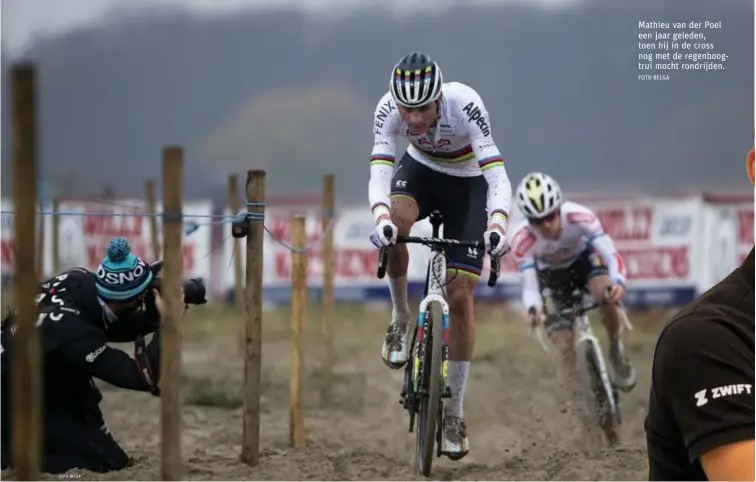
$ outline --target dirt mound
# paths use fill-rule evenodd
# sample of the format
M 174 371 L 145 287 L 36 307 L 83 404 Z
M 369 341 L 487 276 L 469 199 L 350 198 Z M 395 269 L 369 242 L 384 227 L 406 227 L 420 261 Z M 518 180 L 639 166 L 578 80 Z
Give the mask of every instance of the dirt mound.
M 186 342 L 184 355 L 186 404 L 183 409 L 182 451 L 186 478 L 210 480 L 425 480 L 413 475 L 414 434 L 408 433 L 408 418 L 398 402 L 402 372 L 388 370 L 379 359 L 379 347 L 385 325 L 381 317 L 342 315 L 337 325 L 337 360 L 331 393 L 326 395 L 316 368 L 319 351 L 316 325 L 305 347 L 307 360 L 303 402 L 308 443 L 299 449 L 291 449 L 288 442 L 288 406 L 291 347 L 286 338 L 286 313 L 274 322 L 266 312 L 261 413 L 261 460 L 253 469 L 239 462 L 242 424 L 241 399 L 242 364 L 230 332 L 210 343 Z M 633 392 L 623 396 L 622 444 L 613 450 L 588 442 L 572 420 L 562 398 L 553 361 L 514 324 L 504 324 L 498 319 L 480 323 L 465 406 L 465 415 L 473 451 L 459 463 L 436 458 L 431 476 L 440 480 L 636 480 L 648 478 L 643 421 L 645 414 L 654 334 L 632 333 L 627 345 L 639 372 L 639 384 Z M 159 400 L 145 394 L 107 388 L 103 408 L 112 431 L 136 462 L 133 467 L 107 475 L 76 471 L 82 479 L 147 480 L 160 476 Z

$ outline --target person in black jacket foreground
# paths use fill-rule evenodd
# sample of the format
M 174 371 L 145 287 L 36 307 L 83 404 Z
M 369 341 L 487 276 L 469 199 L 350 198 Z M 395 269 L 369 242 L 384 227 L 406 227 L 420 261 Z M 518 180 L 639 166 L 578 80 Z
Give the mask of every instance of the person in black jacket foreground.
M 727 276 L 677 313 L 663 328 L 655 349 L 648 409 L 645 425 L 649 466 L 649 480 L 719 480 L 723 481 L 754 480 L 755 375 L 754 370 L 754 281 L 756 277 L 753 246 L 744 262 Z M 752 185 L 756 182 L 756 157 L 753 147 L 746 157 L 747 174 Z
M 151 266 L 133 254 L 126 239 L 117 237 L 109 243 L 105 258 L 94 273 L 82 268 L 74 268 L 44 282 L 38 291 L 36 300 L 42 347 L 42 366 L 44 371 L 43 402 L 43 472 L 62 473 L 74 468 L 103 472 L 119 470 L 131 464 L 131 460 L 111 434 L 99 407 L 102 396 L 92 378 L 98 378 L 118 387 L 148 392 L 158 397 L 160 333 L 159 325 L 163 304 L 159 291 L 160 280 L 157 276 L 162 263 Z M 2 347 L 2 470 L 12 466 L 11 440 L 11 379 L 14 324 L 12 311 L 3 321 L 0 336 Z M 188 304 L 205 304 L 205 289 L 201 279 L 184 281 L 184 301 Z M 135 342 L 134 358 L 123 351 L 107 346 L 111 343 Z M 149 344 L 145 344 L 144 336 L 155 333 Z

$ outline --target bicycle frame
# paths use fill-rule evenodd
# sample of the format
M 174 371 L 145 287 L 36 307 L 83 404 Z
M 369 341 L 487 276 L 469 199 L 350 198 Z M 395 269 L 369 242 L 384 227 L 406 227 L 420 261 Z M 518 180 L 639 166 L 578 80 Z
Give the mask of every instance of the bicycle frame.
M 433 246 L 426 277 L 426 287 L 423 298 L 419 305 L 419 312 L 412 344 L 413 348 L 412 386 L 415 393 L 419 392 L 419 385 L 421 378 L 421 362 L 424 354 L 422 350 L 424 346 L 423 342 L 426 328 L 431 329 L 427 326 L 427 315 L 432 303 L 438 303 L 441 309 L 442 317 L 442 381 L 443 393 L 447 392 L 448 382 L 448 352 L 449 306 L 446 300 L 443 288 L 446 283 L 446 257 L 443 249 Z M 433 223 L 433 238 L 437 238 L 440 225 Z
M 609 376 L 602 348 L 594 333 L 587 313 L 591 310 L 598 308 L 601 304 L 595 301 L 587 302 L 585 293 L 578 289 L 571 294 L 572 301 L 571 306 L 561 309 L 547 311 L 552 312 L 550 316 L 557 315 L 561 320 L 570 321 L 572 329 L 577 331 L 573 348 L 577 354 L 582 353 L 588 356 L 586 361 L 594 367 L 589 369 L 592 384 L 598 381 L 608 406 L 608 413 L 599 414 L 601 416 L 610 416 L 612 421 L 610 426 L 605 425 L 602 418 L 598 421 L 611 443 L 616 443 L 616 433 L 613 426 L 620 423 L 619 404 L 616 388 Z M 535 328 L 535 333 L 544 351 L 549 351 L 540 336 L 544 331 L 542 326 L 532 326 L 535 310 L 530 310 L 531 327 Z M 594 391 L 593 397 L 599 396 Z
M 440 423 L 443 405 L 442 399 L 451 397 L 448 381 L 448 371 L 450 310 L 445 293 L 447 267 L 445 249 L 454 246 L 485 249 L 483 241 L 469 241 L 439 238 L 440 228 L 443 222 L 440 212 L 434 211 L 429 215 L 432 228 L 432 237 L 397 236 L 396 243 L 420 243 L 430 248 L 431 256 L 427 270 L 425 287 L 412 337 L 410 359 L 405 368 L 403 387 L 399 403 L 409 412 L 409 431 L 414 432 L 415 416 L 421 414 L 422 419 L 418 424 L 418 443 L 416 454 L 419 470 L 424 476 L 429 476 L 431 463 L 429 450 L 436 446 L 436 456 L 441 456 L 441 430 Z M 488 284 L 494 287 L 499 275 L 499 258 L 492 256 Z M 379 279 L 384 277 L 387 265 L 388 247 L 380 251 L 377 275 Z M 390 238 L 392 234 L 390 226 L 387 231 L 384 227 L 384 235 Z M 495 233 L 491 237 L 491 244 L 499 243 Z

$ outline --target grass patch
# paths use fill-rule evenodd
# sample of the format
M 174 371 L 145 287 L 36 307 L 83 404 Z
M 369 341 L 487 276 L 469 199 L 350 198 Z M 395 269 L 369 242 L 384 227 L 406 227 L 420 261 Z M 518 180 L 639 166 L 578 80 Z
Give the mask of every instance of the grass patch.
M 229 409 L 235 409 L 243 406 L 243 398 L 239 389 L 231 389 L 223 384 L 208 378 L 194 381 L 190 384 L 184 399 L 184 403 L 188 405 Z
M 218 302 L 212 306 L 191 307 L 182 321 L 182 330 L 186 341 L 204 342 L 211 340 L 234 341 L 241 346 L 244 335 L 244 314 Z M 381 337 L 390 316 L 390 307 L 376 309 L 355 304 L 337 305 L 332 324 L 335 345 L 341 349 L 349 349 L 344 344 L 354 340 L 359 341 L 363 337 Z M 525 323 L 521 318 L 522 314 L 503 304 L 480 304 L 476 309 L 476 318 L 478 329 L 478 342 L 482 344 L 497 344 L 501 337 L 515 337 L 528 344 L 534 343 L 526 337 Z M 627 336 L 630 343 L 655 340 L 664 323 L 675 310 L 665 310 L 661 313 L 652 311 L 630 312 L 630 318 L 636 329 Z M 262 342 L 286 341 L 291 338 L 290 307 L 282 307 L 262 313 Z M 311 303 L 308 307 L 305 325 L 305 340 L 318 346 L 322 339 L 322 317 L 320 304 Z M 596 314 L 591 317 L 594 330 L 601 340 L 604 329 Z
M 244 332 L 245 314 L 224 303 L 216 303 L 190 308 L 182 320 L 182 331 L 187 340 L 228 339 L 242 339 Z M 369 309 L 357 304 L 341 304 L 337 306 L 333 324 L 334 329 L 360 330 L 374 326 L 377 321 L 382 331 L 390 318 L 390 306 L 378 311 Z M 291 333 L 291 313 L 288 305 L 262 313 L 262 341 L 277 341 L 290 339 Z M 310 337 L 320 337 L 323 324 L 321 306 L 315 303 L 309 303 L 305 321 L 305 336 Z

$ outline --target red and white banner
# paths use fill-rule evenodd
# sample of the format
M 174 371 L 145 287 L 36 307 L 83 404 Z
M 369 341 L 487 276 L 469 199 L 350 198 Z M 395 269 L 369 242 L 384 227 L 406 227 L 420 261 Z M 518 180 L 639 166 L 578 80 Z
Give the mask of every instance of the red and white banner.
M 592 199 L 584 204 L 594 211 L 625 260 L 629 288 L 656 289 L 695 287 L 700 293 L 722 277 L 720 271 L 729 273 L 747 254 L 753 245 L 753 204 L 713 205 L 704 202 L 702 197 L 681 198 L 637 198 L 618 201 Z M 355 287 L 385 286 L 385 280 L 376 279 L 377 253 L 368 240 L 374 222 L 369 210 L 360 208 L 340 210 L 334 228 L 336 286 Z M 264 282 L 266 286 L 275 285 L 282 286 L 290 284 L 290 250 L 279 242 L 290 244 L 292 210 L 272 209 L 266 212 L 266 225 L 271 234 L 266 234 L 264 250 Z M 303 208 L 298 213 L 306 216 L 306 230 L 311 250 L 308 254 L 308 285 L 317 287 L 322 283 L 321 224 L 318 208 Z M 409 282 L 423 282 L 428 260 L 428 248 L 410 244 L 410 262 L 408 276 Z M 511 255 L 503 259 L 500 283 L 519 283 L 519 275 Z M 431 229 L 426 219 L 414 226 L 412 235 L 430 235 Z M 233 270 L 223 270 L 225 288 L 233 287 Z M 232 242 L 227 241 L 224 250 L 225 263 L 230 263 Z M 517 212 L 510 221 L 510 231 L 514 229 L 522 218 Z M 487 279 L 488 263 L 486 259 L 481 283 Z M 720 242 L 719 255 L 714 255 L 712 244 Z M 731 262 L 721 263 L 722 256 L 732 256 Z M 227 226 L 225 238 L 230 232 Z
M 142 199 L 120 200 L 116 203 L 89 201 L 72 201 L 60 202 L 60 212 L 86 212 L 92 215 L 60 215 L 59 225 L 61 265 L 66 266 L 82 266 L 88 269 L 95 269 L 105 255 L 105 249 L 112 238 L 121 236 L 127 238 L 131 244 L 133 253 L 149 262 L 155 260 L 151 244 L 151 222 Z M 210 260 L 208 255 L 211 251 L 211 224 L 212 204 L 208 201 L 186 202 L 183 207 L 183 214 L 202 217 L 185 219 L 182 245 L 183 277 L 194 277 L 201 276 L 207 279 L 211 274 Z M 158 239 L 162 244 L 162 222 L 157 218 Z M 158 212 L 162 211 L 162 206 L 159 202 L 155 208 Z
M 145 216 L 144 200 L 133 199 L 110 202 L 86 201 L 62 201 L 59 206 L 59 258 L 62 269 L 80 266 L 91 270 L 95 270 L 105 255 L 106 247 L 113 237 L 124 237 L 128 239 L 134 253 L 149 262 L 154 260 L 151 245 L 150 217 Z M 183 208 L 185 214 L 202 216 L 198 218 L 187 218 L 184 223 L 184 234 L 182 242 L 183 272 L 185 277 L 203 276 L 207 280 L 211 275 L 210 255 L 211 249 L 211 223 L 212 205 L 210 201 L 186 202 Z M 2 271 L 4 275 L 13 273 L 12 245 L 14 241 L 12 215 L 3 213 L 1 237 L 2 241 Z M 52 275 L 52 216 L 45 215 L 45 275 Z M 2 200 L 3 212 L 12 210 L 12 201 Z M 162 225 L 158 217 L 158 238 L 162 243 Z M 159 211 L 163 208 L 159 203 L 155 208 Z
M 742 262 L 754 244 L 754 206 L 751 197 L 734 198 L 716 203 L 701 195 L 682 198 L 626 198 L 615 200 L 592 198 L 584 202 L 596 215 L 624 258 L 628 274 L 628 287 L 642 291 L 694 289 L 700 294 L 728 274 Z M 69 201 L 61 203 L 59 210 L 59 255 L 63 267 L 83 266 L 93 270 L 104 256 L 106 246 L 112 237 L 121 236 L 128 238 L 136 255 L 153 260 L 150 237 L 150 218 L 145 216 L 144 201 L 136 199 L 115 202 Z M 266 210 L 263 273 L 264 287 L 287 288 L 290 284 L 291 250 L 291 220 L 294 213 L 305 215 L 308 244 L 308 286 L 321 286 L 323 272 L 322 249 L 323 234 L 319 206 L 298 207 L 271 207 Z M 377 251 L 368 240 L 375 223 L 368 209 L 360 206 L 339 210 L 333 223 L 335 284 L 338 289 L 386 288 L 386 280 L 376 279 Z M 232 264 L 233 246 L 228 222 L 223 224 L 223 251 L 216 257 L 208 255 L 212 249 L 211 215 L 213 207 L 208 200 L 185 203 L 184 213 L 203 217 L 186 219 L 182 250 L 185 276 L 203 276 L 209 285 L 230 291 L 234 284 Z M 13 214 L 3 214 L 0 229 L 2 275 L 13 274 Z M 408 278 L 412 284 L 424 282 L 429 255 L 428 247 L 409 244 L 410 258 Z M 520 278 L 510 255 L 503 260 L 499 283 L 510 288 L 519 286 Z M 45 216 L 45 274 L 52 275 L 52 216 Z M 412 235 L 431 236 L 431 227 L 425 219 L 414 226 Z M 516 209 L 509 224 L 511 233 L 522 218 Z M 3 199 L 2 212 L 13 212 L 12 200 Z M 487 266 L 483 266 L 482 284 L 487 280 Z M 240 253 L 243 261 L 245 252 L 242 241 Z M 94 214 L 85 216 L 73 214 L 82 212 Z M 159 238 L 163 234 L 158 218 Z
M 741 264 L 754 245 L 754 205 L 752 199 L 737 201 L 708 203 L 704 218 L 705 228 L 701 234 L 700 244 L 704 247 L 707 261 L 707 267 L 701 278 L 702 286 L 711 286 L 726 276 L 736 267 Z
M 12 275 L 15 267 L 15 246 L 13 204 L 12 199 L 0 199 L 1 222 L 0 227 L 0 268 L 3 276 Z M 47 274 L 52 272 L 51 259 L 52 246 L 49 234 L 52 229 L 52 216 L 48 215 L 37 215 L 37 236 L 41 235 L 39 229 L 43 227 L 44 237 L 44 248 L 43 252 L 44 258 L 43 272 Z M 47 205 L 44 209 L 48 212 L 52 209 Z M 37 208 L 38 212 L 43 208 L 39 205 Z
M 305 227 L 307 239 L 308 281 L 309 286 L 321 286 L 323 277 L 323 260 L 322 253 L 323 231 L 319 208 L 268 208 L 265 215 L 266 234 L 264 240 L 263 280 L 264 286 L 283 286 L 291 283 L 291 236 L 292 218 L 295 214 L 305 216 Z M 334 237 L 334 281 L 337 286 L 385 286 L 385 280 L 376 279 L 378 252 L 368 240 L 374 225 L 374 220 L 369 210 L 357 209 L 340 210 L 331 226 Z M 411 260 L 408 273 L 409 279 L 424 279 L 428 256 L 427 249 L 418 245 L 408 245 Z M 230 267 L 233 254 L 233 243 L 230 237 L 230 225 L 224 227 L 223 264 Z M 428 221 L 416 224 L 412 231 L 413 235 L 430 235 L 431 229 Z M 223 269 L 222 273 L 225 289 L 234 288 L 233 269 Z M 243 264 L 246 257 L 245 249 L 240 249 Z
M 13 201 L 4 198 L 0 204 L 2 210 L 0 232 L 0 253 L 1 251 L 0 265 L 2 268 L 2 274 L 7 275 L 12 273 L 14 269 L 15 258 L 14 245 L 15 239 L 13 234 L 14 230 L 14 216 L 9 213 L 13 211 Z
M 629 285 L 649 287 L 676 286 L 693 286 L 698 284 L 703 267 L 704 251 L 698 240 L 702 225 L 703 202 L 697 198 L 684 199 L 642 199 L 619 202 L 595 202 L 588 205 L 595 213 L 625 261 Z

